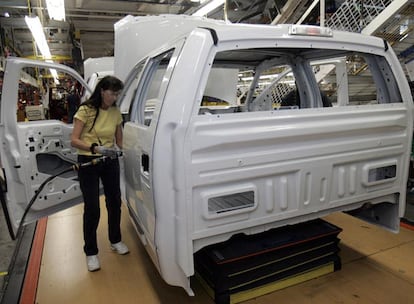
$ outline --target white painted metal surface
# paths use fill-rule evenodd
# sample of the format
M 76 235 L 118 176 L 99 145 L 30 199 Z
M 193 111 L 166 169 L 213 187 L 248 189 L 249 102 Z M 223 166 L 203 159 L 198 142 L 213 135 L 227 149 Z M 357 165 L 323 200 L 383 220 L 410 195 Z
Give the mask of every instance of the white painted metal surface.
M 105 72 L 112 72 L 113 74 L 114 68 L 114 59 L 113 55 L 108 57 L 89 58 L 84 61 L 84 78 L 87 82 L 94 73 Z
M 144 66 L 140 71 L 125 78 L 131 92 L 122 102 L 131 103 L 130 121 L 125 124 L 126 199 L 136 226 L 162 276 L 169 284 L 181 286 L 191 294 L 188 278 L 194 274 L 193 253 L 207 245 L 223 241 L 237 233 L 253 234 L 275 227 L 308 220 L 341 210 L 355 210 L 362 216 L 372 215 L 371 221 L 398 232 L 399 217 L 403 215 L 412 125 L 412 102 L 405 76 L 391 48 L 386 48 L 382 40 L 364 35 L 336 32 L 329 38 L 329 31 L 320 36 L 317 28 L 298 28 L 295 32 L 301 35 L 289 35 L 290 26 L 236 25 L 185 16 L 130 18 L 119 23 L 115 35 L 116 51 L 115 56 L 116 68 L 124 76 L 136 60 Z M 248 66 L 258 74 L 280 64 L 291 64 L 302 103 L 292 110 L 274 111 L 266 97 L 256 101 L 253 83 L 245 105 L 238 113 L 216 111 L 210 114 L 200 111 L 209 77 L 216 68 Z M 365 56 L 373 81 L 385 87 L 373 92 L 375 100 L 356 104 L 351 100 L 341 101 L 328 108 L 322 108 L 317 82 L 310 66 L 311 61 L 350 57 L 349 53 Z M 348 83 L 336 83 L 338 91 L 357 89 L 348 77 L 332 77 Z M 150 120 L 142 118 L 148 101 L 147 88 L 151 87 L 152 116 Z M 155 92 L 152 77 L 154 69 L 163 75 L 157 83 Z M 148 43 L 160 50 L 152 50 L 148 57 L 141 49 Z M 229 81 L 226 93 L 238 90 Z M 170 41 L 166 36 L 166 28 L 174 29 Z M 342 64 L 336 71 L 342 74 L 346 68 Z M 128 38 L 129 48 L 122 48 Z M 160 60 L 158 56 L 169 53 Z
M 1 121 L 0 128 L 1 145 L 0 152 L 1 165 L 5 175 L 6 192 L 2 193 L 8 205 L 15 233 L 25 210 L 42 183 L 60 170 L 76 163 L 76 150 L 70 146 L 70 136 L 73 126 L 57 120 L 41 120 L 25 122 L 18 122 L 16 115 L 19 98 L 19 83 L 22 71 L 34 68 L 38 69 L 42 68 L 46 69 L 55 68 L 60 72 L 71 76 L 87 89 L 87 85 L 79 74 L 67 66 L 44 62 L 18 58 L 9 57 L 6 61 L 2 95 L 0 117 Z M 61 176 L 51 180 L 40 194 L 27 215 L 25 223 L 31 222 L 39 218 L 69 207 L 81 202 L 81 193 L 76 179 L 77 175 L 74 171 L 72 174 Z
M 91 90 L 93 90 L 97 84 L 103 77 L 114 74 L 114 56 L 109 57 L 89 58 L 84 61 L 84 78 Z M 82 102 L 86 100 L 90 97 L 91 93 L 85 91 L 81 99 Z

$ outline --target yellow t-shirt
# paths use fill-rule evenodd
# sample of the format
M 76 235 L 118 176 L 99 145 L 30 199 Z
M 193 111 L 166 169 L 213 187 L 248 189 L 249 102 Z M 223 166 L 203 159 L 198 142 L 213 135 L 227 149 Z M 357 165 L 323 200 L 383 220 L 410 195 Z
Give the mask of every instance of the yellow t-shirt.
M 103 146 L 110 147 L 114 147 L 115 133 L 116 129 L 118 125 L 122 123 L 122 117 L 119 108 L 114 106 L 107 109 L 108 110 L 99 109 L 99 114 L 93 128 L 91 130 L 96 113 L 96 109 L 89 107 L 85 105 L 81 105 L 78 110 L 74 116 L 74 118 L 81 120 L 85 124 L 81 134 L 80 139 L 87 143 L 89 145 L 96 143 Z M 87 151 L 78 149 L 78 154 L 83 155 L 92 155 L 91 151 Z

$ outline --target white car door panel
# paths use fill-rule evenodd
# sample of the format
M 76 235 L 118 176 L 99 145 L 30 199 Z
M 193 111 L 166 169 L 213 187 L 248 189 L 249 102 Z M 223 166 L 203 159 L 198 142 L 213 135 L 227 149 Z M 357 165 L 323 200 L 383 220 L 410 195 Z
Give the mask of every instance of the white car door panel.
M 77 157 L 76 150 L 70 144 L 70 135 L 72 131 L 72 125 L 59 120 L 44 120 L 26 121 L 18 121 L 16 113 L 21 102 L 21 95 L 18 90 L 26 86 L 24 76 L 31 79 L 31 87 L 36 87 L 36 79 L 41 86 L 42 76 L 38 70 L 45 71 L 51 69 L 70 76 L 87 88 L 86 82 L 72 69 L 66 66 L 43 62 L 18 58 L 10 58 L 6 60 L 1 106 L 1 122 L 0 127 L 1 145 L 0 150 L 1 164 L 5 177 L 6 191 L 3 192 L 3 197 L 11 223 L 12 234 L 15 234 L 26 210 L 27 214 L 24 220 L 24 224 L 29 223 L 38 219 L 69 207 L 81 201 L 81 193 L 78 185 L 76 167 Z M 27 76 L 28 72 L 33 72 L 33 75 Z

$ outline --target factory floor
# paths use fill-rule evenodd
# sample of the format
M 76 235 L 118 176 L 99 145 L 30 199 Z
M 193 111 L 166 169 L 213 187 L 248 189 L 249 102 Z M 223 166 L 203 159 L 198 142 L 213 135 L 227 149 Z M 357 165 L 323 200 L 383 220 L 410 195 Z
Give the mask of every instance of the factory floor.
M 82 246 L 82 204 L 39 221 L 37 225 L 25 278 L 20 297 L 20 303 L 54 304 L 133 303 L 181 303 L 215 303 L 196 280 L 191 283 L 196 296 L 190 298 L 183 289 L 167 285 L 162 279 L 155 268 L 135 232 L 124 206 L 122 224 L 123 241 L 130 247 L 130 254 L 123 256 L 117 255 L 110 250 L 106 235 L 106 213 L 104 206 L 98 232 L 100 252 L 101 270 L 93 273 L 87 271 Z M 343 213 L 335 213 L 323 218 L 344 230 L 339 234 L 342 265 L 341 270 L 244 302 L 247 304 L 282 303 L 414 303 L 414 229 L 408 226 L 402 227 L 399 234 L 394 234 L 361 221 Z

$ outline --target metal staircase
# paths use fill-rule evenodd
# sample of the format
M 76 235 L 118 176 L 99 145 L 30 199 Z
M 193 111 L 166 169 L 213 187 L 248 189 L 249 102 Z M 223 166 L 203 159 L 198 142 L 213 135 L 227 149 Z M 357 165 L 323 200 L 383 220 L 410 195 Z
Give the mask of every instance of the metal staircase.
M 326 19 L 324 26 L 339 30 L 357 32 L 382 38 L 389 42 L 400 59 L 403 65 L 410 61 L 414 61 L 414 24 L 413 20 L 414 10 L 414 0 L 344 0 L 341 4 L 330 16 L 326 15 Z M 317 7 L 321 0 L 307 1 L 287 0 L 279 14 L 270 24 L 287 23 L 296 23 L 301 24 Z M 303 11 L 307 7 L 306 13 Z
M 414 14 L 414 0 L 346 0 L 327 20 L 325 25 L 334 29 L 355 32 L 360 32 L 364 34 L 376 36 L 384 39 L 390 44 L 397 55 L 404 69 L 407 62 L 414 60 L 414 23 L 411 21 Z
M 356 0 L 348 0 L 343 3 L 327 21 L 325 25 L 334 29 L 357 32 L 382 38 L 390 44 L 399 58 L 402 67 L 410 79 L 410 81 L 414 81 L 414 74 L 411 67 L 414 67 L 414 24 L 412 19 L 414 15 L 414 0 L 366 0 L 362 1 Z
M 327 21 L 325 25 L 333 29 L 348 31 L 353 32 L 360 32 L 388 7 L 393 0 L 366 0 L 362 1 L 358 0 L 349 0 L 342 3 L 340 7 L 335 11 Z

